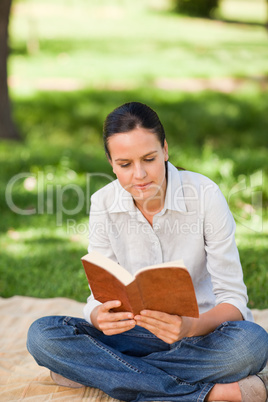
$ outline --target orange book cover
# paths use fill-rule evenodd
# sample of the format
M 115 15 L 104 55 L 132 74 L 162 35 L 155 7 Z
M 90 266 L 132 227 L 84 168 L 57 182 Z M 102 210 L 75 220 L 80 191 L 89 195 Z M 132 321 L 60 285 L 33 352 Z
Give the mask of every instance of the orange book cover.
M 134 277 L 124 268 L 110 259 L 105 257 L 96 251 L 94 251 L 81 258 L 85 271 L 89 285 L 94 295 L 95 299 L 103 303 L 107 301 L 116 300 L 120 300 L 122 305 L 114 311 L 128 311 L 136 315 L 143 309 L 147 309 L 165 312 L 171 314 L 183 316 L 199 317 L 199 312 L 194 288 L 191 277 L 182 260 L 178 261 L 169 262 L 143 268 L 137 271 Z

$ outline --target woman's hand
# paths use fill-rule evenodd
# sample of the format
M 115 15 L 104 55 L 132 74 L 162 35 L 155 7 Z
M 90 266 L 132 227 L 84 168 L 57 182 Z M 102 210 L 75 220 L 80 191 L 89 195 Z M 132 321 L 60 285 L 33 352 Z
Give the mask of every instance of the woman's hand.
M 165 342 L 171 344 L 185 337 L 202 336 L 214 331 L 219 325 L 226 321 L 238 321 L 243 319 L 241 312 L 233 305 L 227 303 L 223 303 L 214 307 L 210 310 L 200 315 L 199 318 L 194 318 L 182 316 L 172 315 L 156 311 L 146 310 L 141 311 L 140 314 L 134 317 L 136 324 L 147 329 Z
M 92 311 L 91 316 L 91 322 L 97 329 L 101 331 L 106 335 L 113 335 L 117 334 L 122 333 L 131 329 L 136 325 L 136 321 L 135 321 L 132 312 L 116 312 L 116 313 L 109 311 L 113 308 L 121 306 L 121 301 L 110 301 L 98 306 Z
M 196 320 L 195 318 L 173 315 L 157 311 L 148 310 L 144 310 L 134 317 L 136 324 L 148 330 L 165 342 L 171 344 L 185 337 L 193 336 L 192 334 L 195 324 Z

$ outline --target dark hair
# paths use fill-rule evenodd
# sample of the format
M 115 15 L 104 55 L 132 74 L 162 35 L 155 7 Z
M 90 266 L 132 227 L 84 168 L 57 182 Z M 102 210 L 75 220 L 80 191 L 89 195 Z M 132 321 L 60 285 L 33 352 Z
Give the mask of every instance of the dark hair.
M 165 133 L 164 129 L 156 112 L 148 106 L 142 103 L 136 102 L 130 102 L 122 105 L 118 107 L 109 114 L 106 118 L 104 123 L 103 132 L 104 147 L 107 155 L 111 160 L 110 155 L 108 147 L 108 140 L 113 134 L 119 133 L 128 132 L 133 130 L 138 127 L 147 129 L 156 135 L 161 144 L 162 147 L 164 147 L 165 137 Z

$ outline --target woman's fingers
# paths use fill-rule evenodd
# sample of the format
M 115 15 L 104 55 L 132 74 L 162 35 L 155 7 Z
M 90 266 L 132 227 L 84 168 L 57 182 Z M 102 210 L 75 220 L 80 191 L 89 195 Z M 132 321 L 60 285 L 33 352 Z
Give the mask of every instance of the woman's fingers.
M 143 310 L 145 311 L 141 311 L 140 315 L 134 316 L 135 320 L 157 326 L 159 328 L 168 328 L 166 327 L 174 328 L 172 327 L 180 328 L 180 327 L 182 323 L 182 319 L 180 316 L 167 314 L 162 312 L 147 310 Z
M 111 312 L 111 308 L 112 309 L 121 305 L 121 301 L 110 301 L 103 304 L 99 307 L 97 320 L 99 329 L 106 335 L 112 335 L 121 333 L 126 331 L 132 328 L 136 325 L 136 320 L 135 322 L 132 312 Z
M 122 303 L 118 300 L 112 300 L 114 301 L 110 301 L 103 303 L 104 304 L 100 305 L 99 310 L 101 312 L 110 312 L 108 311 L 114 308 L 119 307 L 121 304 Z
M 111 311 L 110 310 L 121 305 L 121 301 L 110 301 L 101 305 L 99 309 L 99 316 L 101 316 L 106 320 L 111 322 L 116 321 L 127 320 L 135 318 L 131 312 L 117 312 L 115 313 Z
M 106 335 L 112 335 L 121 333 L 129 330 L 135 327 L 136 323 L 135 320 L 129 320 L 125 321 L 122 321 L 110 323 L 103 323 L 103 328 L 101 328 L 102 332 Z
M 155 311 L 148 310 L 144 310 L 138 315 L 134 317 L 138 325 L 143 327 L 151 332 L 159 338 L 165 342 L 170 344 L 175 342 L 181 338 L 182 319 L 180 316 L 172 315 L 166 313 Z

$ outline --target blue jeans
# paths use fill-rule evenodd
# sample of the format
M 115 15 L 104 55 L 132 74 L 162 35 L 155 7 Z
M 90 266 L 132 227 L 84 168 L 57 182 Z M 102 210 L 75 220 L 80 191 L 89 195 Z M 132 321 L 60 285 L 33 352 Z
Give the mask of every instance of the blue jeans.
M 215 383 L 227 383 L 237 381 L 249 375 L 256 374 L 264 368 L 268 357 L 268 334 L 264 329 L 256 324 L 245 321 L 223 323 L 213 332 L 205 336 L 185 338 L 170 345 L 162 341 L 146 330 L 137 326 L 133 329 L 119 335 L 107 336 L 80 318 L 54 316 L 42 318 L 34 322 L 29 329 L 27 346 L 37 363 L 67 378 L 90 387 L 99 388 L 112 397 L 126 401 L 178 401 L 182 402 L 203 401 Z

